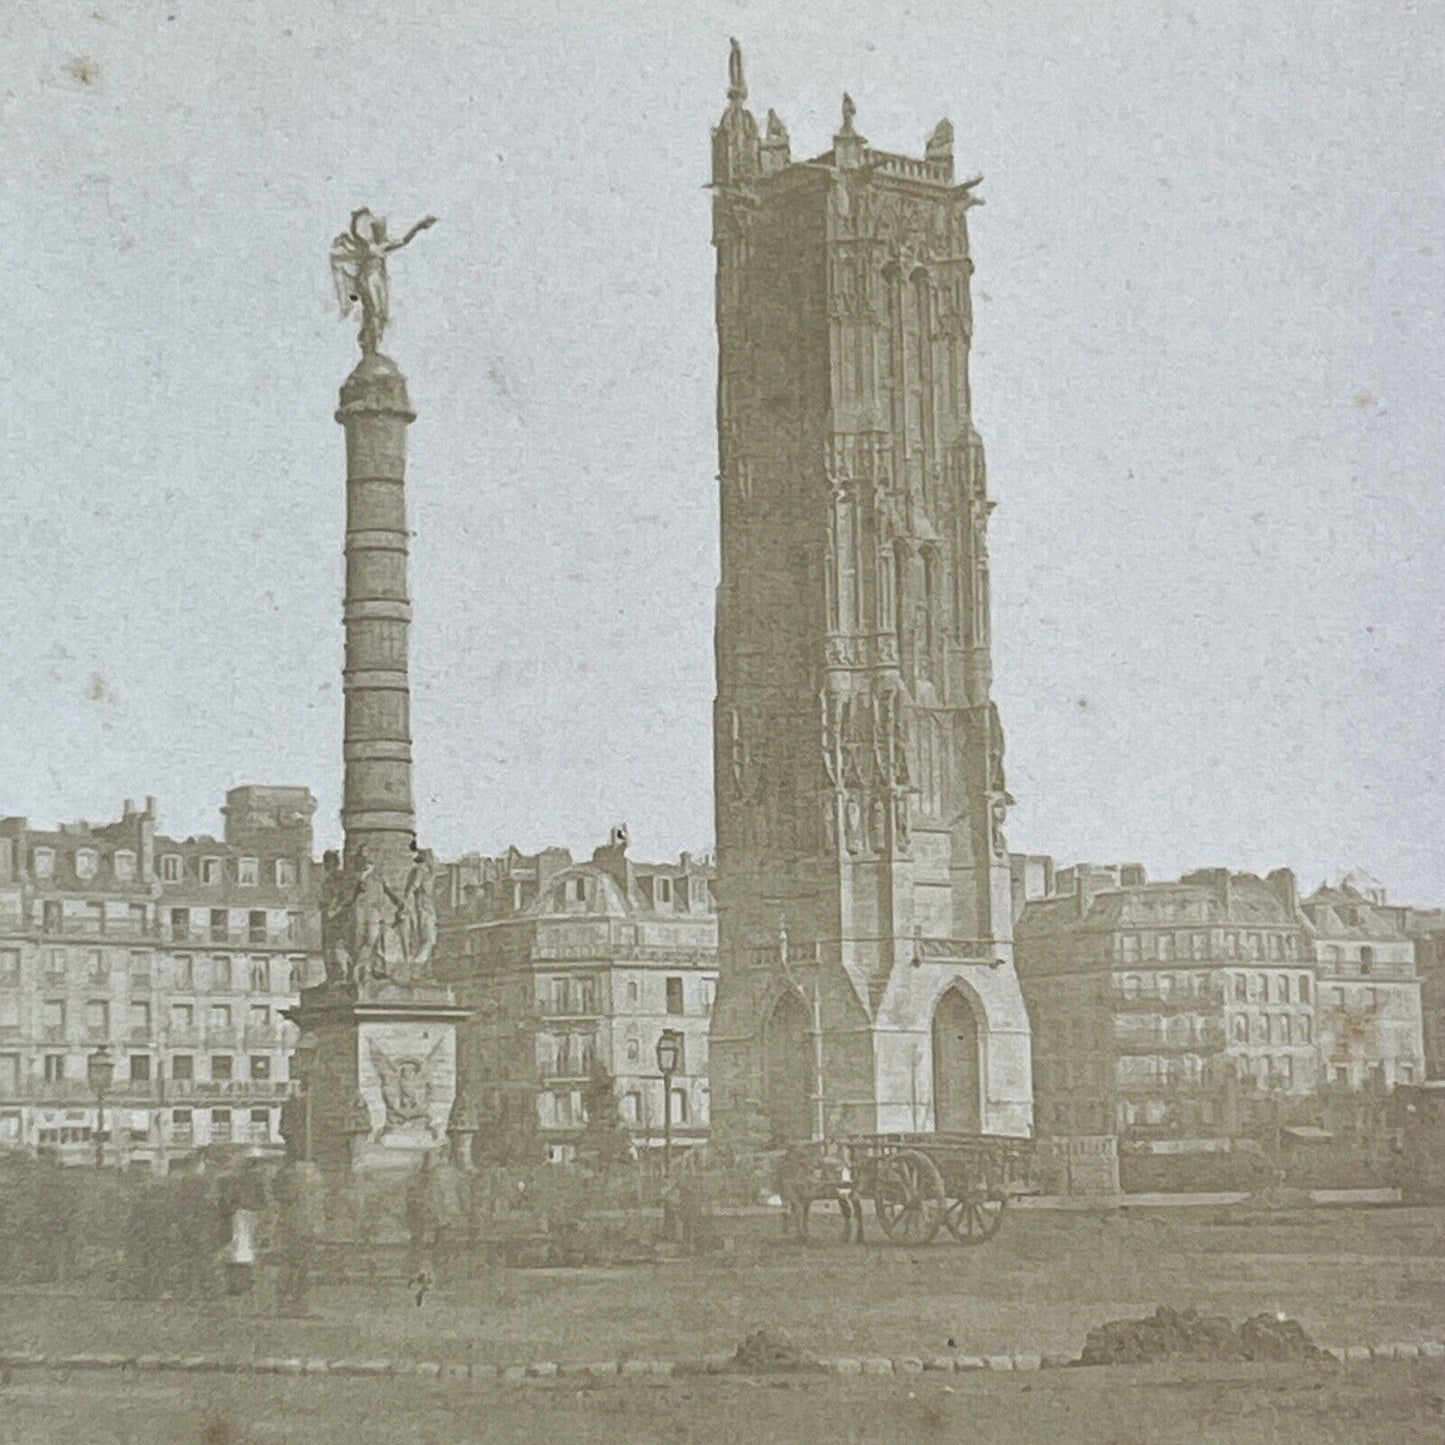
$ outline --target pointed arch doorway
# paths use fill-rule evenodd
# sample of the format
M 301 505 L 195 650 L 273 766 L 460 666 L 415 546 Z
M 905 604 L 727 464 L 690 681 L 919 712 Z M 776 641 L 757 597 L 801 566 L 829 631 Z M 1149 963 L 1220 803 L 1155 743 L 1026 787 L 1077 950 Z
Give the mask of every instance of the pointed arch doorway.
M 764 1088 L 765 1106 L 773 1143 L 802 1142 L 812 1137 L 813 1048 L 811 1014 L 798 994 L 789 990 L 778 998 L 764 1028 Z
M 937 1132 L 976 1134 L 983 1132 L 982 1026 L 978 1007 L 963 989 L 955 985 L 945 991 L 935 1007 L 932 1023 L 934 1126 Z

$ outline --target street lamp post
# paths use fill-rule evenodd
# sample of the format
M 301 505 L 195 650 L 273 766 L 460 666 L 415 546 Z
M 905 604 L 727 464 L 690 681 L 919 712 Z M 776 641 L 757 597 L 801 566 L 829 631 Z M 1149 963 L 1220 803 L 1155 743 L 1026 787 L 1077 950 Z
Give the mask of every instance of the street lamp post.
M 103 1044 L 87 1057 L 87 1076 L 89 1084 L 97 1099 L 97 1117 L 95 1158 L 96 1168 L 102 1168 L 104 1163 L 104 1111 L 105 1097 L 113 1080 L 115 1064 L 108 1046 Z
M 664 1144 L 663 1173 L 665 1178 L 670 1176 L 672 1138 L 672 1079 L 681 1061 L 683 1037 L 676 1030 L 664 1030 L 659 1037 L 656 1049 L 657 1064 L 662 1075 L 664 1090 L 663 1104 Z

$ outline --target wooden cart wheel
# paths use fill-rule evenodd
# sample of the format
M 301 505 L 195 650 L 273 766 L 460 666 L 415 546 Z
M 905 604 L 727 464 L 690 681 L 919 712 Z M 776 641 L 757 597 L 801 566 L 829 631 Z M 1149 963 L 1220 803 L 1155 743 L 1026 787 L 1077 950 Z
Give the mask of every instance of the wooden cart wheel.
M 949 1201 L 944 1218 L 947 1229 L 957 1242 L 966 1245 L 980 1244 L 994 1237 L 1001 1227 L 1008 1197 L 1001 1195 L 976 1195 L 967 1198 Z
M 875 1210 L 884 1233 L 895 1243 L 917 1245 L 930 1243 L 943 1225 L 946 1200 L 941 1176 L 932 1161 L 922 1152 L 906 1150 L 880 1158 L 875 1167 L 874 1190 Z

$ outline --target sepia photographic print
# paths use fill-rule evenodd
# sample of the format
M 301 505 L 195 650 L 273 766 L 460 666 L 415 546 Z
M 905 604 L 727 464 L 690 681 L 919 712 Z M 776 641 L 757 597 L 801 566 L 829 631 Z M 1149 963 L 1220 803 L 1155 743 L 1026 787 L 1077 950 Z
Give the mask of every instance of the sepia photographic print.
M 0 828 L 0 1442 L 262 1442 L 1435 1441 L 1445 1436 L 1445 552 L 1444 4 L 1290 0 L 931 0 L 873 5 L 453 0 L 11 0 L 0 9 L 3 225 Z

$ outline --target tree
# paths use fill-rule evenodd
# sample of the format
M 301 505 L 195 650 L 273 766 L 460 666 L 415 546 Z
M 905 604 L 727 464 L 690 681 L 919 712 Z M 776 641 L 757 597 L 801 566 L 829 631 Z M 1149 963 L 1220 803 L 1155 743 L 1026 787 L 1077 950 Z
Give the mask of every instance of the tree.
M 620 1115 L 613 1077 L 599 1062 L 594 1067 L 583 1094 L 586 1123 L 580 1143 L 580 1150 L 594 1158 L 599 1166 L 608 1167 L 626 1162 L 630 1156 L 631 1136 Z

